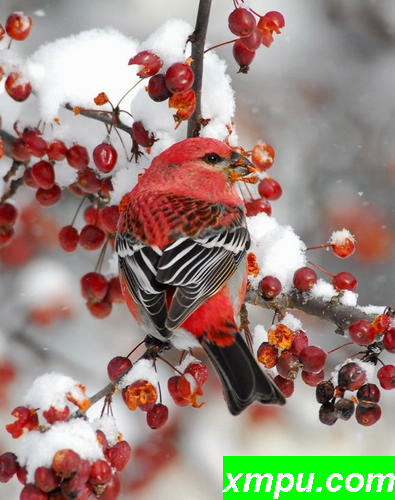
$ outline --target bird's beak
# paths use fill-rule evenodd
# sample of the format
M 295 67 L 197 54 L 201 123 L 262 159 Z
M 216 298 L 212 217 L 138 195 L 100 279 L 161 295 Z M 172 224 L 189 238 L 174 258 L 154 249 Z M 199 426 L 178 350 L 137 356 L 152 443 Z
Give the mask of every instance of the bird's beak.
M 231 155 L 228 169 L 228 175 L 231 182 L 235 182 L 239 181 L 247 183 L 254 183 L 258 182 L 257 170 L 247 158 L 239 153 L 233 151 Z

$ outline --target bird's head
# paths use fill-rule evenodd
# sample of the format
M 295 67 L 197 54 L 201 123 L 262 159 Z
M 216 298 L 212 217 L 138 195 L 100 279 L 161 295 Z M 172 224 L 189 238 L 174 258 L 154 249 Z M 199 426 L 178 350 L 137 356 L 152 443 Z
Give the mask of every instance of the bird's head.
M 258 181 L 257 170 L 247 158 L 241 154 L 231 149 L 228 145 L 221 141 L 214 139 L 202 137 L 194 137 L 178 142 L 169 148 L 160 155 L 161 160 L 164 160 L 168 165 L 184 163 L 193 163 L 210 170 L 222 172 L 228 181 L 232 183 L 238 181 L 249 183 L 255 183 Z

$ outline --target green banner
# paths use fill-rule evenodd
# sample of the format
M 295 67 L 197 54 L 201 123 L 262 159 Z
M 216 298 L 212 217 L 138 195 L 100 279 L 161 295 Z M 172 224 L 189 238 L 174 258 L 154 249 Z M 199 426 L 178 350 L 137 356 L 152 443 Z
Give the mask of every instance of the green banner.
M 395 462 L 394 457 L 384 456 L 233 456 L 224 456 L 223 461 L 223 498 L 250 498 L 291 500 L 296 499 L 302 500 L 306 496 L 322 499 L 351 498 L 367 498 L 377 494 L 381 498 L 395 498 Z

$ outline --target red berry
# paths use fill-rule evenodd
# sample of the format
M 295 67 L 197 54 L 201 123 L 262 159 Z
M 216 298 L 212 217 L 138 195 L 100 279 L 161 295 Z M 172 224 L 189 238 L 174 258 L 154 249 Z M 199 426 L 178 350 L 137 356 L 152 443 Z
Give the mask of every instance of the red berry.
M 380 399 L 380 391 L 376 384 L 369 383 L 364 385 L 359 388 L 356 396 L 360 404 L 361 403 L 365 404 L 374 403 L 378 403 Z
M 323 404 L 328 402 L 333 398 L 334 394 L 334 386 L 332 382 L 330 381 L 322 381 L 317 384 L 316 389 L 316 399 L 318 403 Z
M 228 18 L 228 25 L 231 32 L 237 36 L 245 37 L 251 34 L 256 26 L 255 16 L 248 10 L 244 8 L 237 8 L 232 11 Z
M 391 323 L 391 319 L 389 315 L 387 314 L 383 314 L 376 316 L 376 317 L 372 322 L 372 326 L 377 336 L 383 333 L 390 327 Z
M 332 283 L 334 288 L 339 291 L 342 290 L 348 290 L 353 291 L 357 288 L 358 283 L 357 279 L 351 274 L 347 272 L 340 272 L 333 277 Z
M 63 449 L 57 451 L 54 456 L 52 462 L 52 467 L 56 474 L 63 479 L 67 479 L 76 473 L 78 469 L 81 460 L 79 455 L 71 449 Z
M 268 369 L 272 368 L 277 365 L 278 357 L 278 350 L 275 346 L 270 344 L 267 342 L 263 342 L 259 347 L 257 351 L 257 357 L 258 361 L 264 365 Z
M 114 168 L 117 161 L 118 156 L 117 152 L 114 147 L 110 144 L 105 142 L 96 146 L 93 152 L 93 160 L 97 168 L 100 172 L 107 173 L 111 172 Z
M 124 298 L 122 292 L 120 281 L 118 276 L 111 278 L 109 282 L 108 297 L 109 301 L 113 303 L 122 303 L 124 302 Z
M 103 300 L 107 293 L 108 289 L 108 282 L 106 278 L 101 274 L 96 272 L 91 272 L 86 274 L 82 277 L 80 281 L 81 289 L 81 293 L 84 298 L 93 301 L 99 301 Z
M 249 201 L 245 202 L 246 214 L 249 217 L 258 215 L 258 214 L 263 212 L 270 216 L 272 212 L 271 206 L 269 202 L 265 199 L 261 198 L 262 199 L 256 199 Z
M 178 375 L 171 377 L 168 380 L 168 390 L 170 395 L 176 404 L 180 406 L 187 406 L 189 405 L 189 401 L 185 399 L 181 393 L 179 391 L 179 381 L 181 377 Z
M 48 157 L 51 161 L 61 161 L 66 157 L 67 149 L 67 148 L 63 141 L 59 140 L 55 140 L 49 144 L 48 147 L 47 153 Z
M 254 146 L 251 156 L 251 159 L 255 167 L 262 171 L 269 169 L 273 165 L 275 154 L 275 150 L 271 145 L 264 143 L 259 143 Z
M 20 138 L 17 138 L 12 142 L 10 150 L 10 153 L 13 159 L 23 163 L 28 163 L 30 159 L 30 153 L 29 153 L 24 141 Z
M 155 54 L 151 52 L 147 51 L 141 51 L 129 60 L 128 64 L 132 65 L 136 64 L 144 67 L 138 71 L 137 75 L 143 78 L 149 77 L 155 75 L 161 68 L 163 64 L 161 59 Z
M 317 276 L 316 272 L 312 269 L 308 267 L 302 267 L 295 271 L 293 279 L 293 284 L 298 290 L 305 291 L 309 291 L 314 285 L 317 281 Z
M 110 302 L 106 301 L 101 301 L 103 302 L 97 302 L 87 303 L 87 306 L 91 314 L 95 317 L 99 319 L 103 319 L 109 316 L 112 310 L 112 305 Z
M 37 191 L 35 196 L 37 201 L 43 206 L 49 206 L 53 205 L 57 203 L 61 197 L 61 191 L 60 187 L 55 183 L 52 188 L 48 189 L 44 189 L 40 188 Z
M 296 379 L 299 369 L 299 361 L 297 356 L 288 351 L 283 351 L 279 357 L 276 365 L 278 372 L 280 376 L 287 379 L 292 380 Z
M 282 31 L 280 30 L 285 24 L 284 18 L 282 14 L 276 11 L 270 11 L 260 18 L 257 26 L 261 30 L 262 34 L 262 42 L 266 47 L 270 47 L 273 41 L 273 32 L 278 34 Z
M 334 404 L 335 403 L 329 402 L 322 404 L 319 410 L 319 419 L 323 424 L 328 425 L 332 425 L 336 422 L 338 418 L 335 411 Z
M 47 500 L 48 498 L 47 494 L 43 492 L 31 484 L 27 484 L 21 491 L 19 499 L 22 500 Z
M 342 239 L 336 239 L 336 241 L 330 240 L 332 250 L 335 255 L 341 258 L 345 258 L 349 257 L 354 253 L 355 249 L 355 241 L 352 239 L 350 234 L 350 238 L 342 236 Z M 343 232 L 334 232 L 335 235 Z
M 113 467 L 119 471 L 123 470 L 127 464 L 130 458 L 131 454 L 131 449 L 129 444 L 125 441 L 120 441 L 113 446 L 107 449 L 106 456 Z
M 164 426 L 168 418 L 168 407 L 160 403 L 157 403 L 147 412 L 146 419 L 148 426 L 152 429 L 158 429 Z
M 276 277 L 272 276 L 265 276 L 261 281 L 259 285 L 263 295 L 266 299 L 271 299 L 275 297 L 280 293 L 282 288 L 281 283 Z
M 112 181 L 111 177 L 107 177 L 101 180 L 101 193 L 106 196 L 109 197 L 111 197 L 110 192 L 114 190 L 113 189 Z
M 381 387 L 387 390 L 390 390 L 395 388 L 395 366 L 393 365 L 385 365 L 379 369 L 377 373 L 377 377 L 380 383 Z
M 31 155 L 41 158 L 45 154 L 47 153 L 48 146 L 46 141 L 40 136 L 40 132 L 36 129 L 27 128 L 23 131 L 22 138 L 26 145 L 27 149 Z
M 44 160 L 41 160 L 33 165 L 31 168 L 31 174 L 33 179 L 37 185 L 39 187 L 46 190 L 50 189 L 54 186 L 55 182 L 55 174 L 54 169 L 52 164 Z
M 89 163 L 89 156 L 86 148 L 78 144 L 76 144 L 67 150 L 66 154 L 66 158 L 69 165 L 78 170 L 81 170 L 87 167 Z
M 4 247 L 10 243 L 15 231 L 14 231 L 13 227 L 9 226 L 0 226 L 0 247 Z
M 103 208 L 100 212 L 100 221 L 101 225 L 108 233 L 113 234 L 116 232 L 119 218 L 119 210 L 117 205 L 110 205 L 112 206 L 107 206 Z
M 255 56 L 255 51 L 250 49 L 239 39 L 234 42 L 233 47 L 233 54 L 234 58 L 240 67 L 240 72 L 247 72 L 249 66 L 253 60 Z
M 298 330 L 294 332 L 293 344 L 292 342 L 291 352 L 296 355 L 299 356 L 303 349 L 308 346 L 308 338 L 305 332 L 301 330 Z
M 207 382 L 209 374 L 208 371 L 207 367 L 203 362 L 197 361 L 195 362 L 191 362 L 186 368 L 184 372 L 184 373 L 188 373 L 192 375 L 198 384 L 198 385 L 202 386 Z
M 293 380 L 289 380 L 280 376 L 281 375 L 277 375 L 274 379 L 274 382 L 278 387 L 282 393 L 286 398 L 288 398 L 293 394 L 294 390 L 294 384 Z
M 384 348 L 388 351 L 392 353 L 395 353 L 395 327 L 391 327 L 385 332 L 383 340 Z
M 183 92 L 187 90 L 192 87 L 194 80 L 194 73 L 192 69 L 189 65 L 181 63 L 175 63 L 170 66 L 166 72 L 165 77 L 165 82 L 167 87 L 170 92 L 174 93 L 178 93 Z
M 16 101 L 21 102 L 27 99 L 31 93 L 32 90 L 31 83 L 23 77 L 21 73 L 17 72 L 11 72 L 8 76 L 5 82 L 5 89 L 11 98 Z
M 138 121 L 133 123 L 132 128 L 132 135 L 135 142 L 139 145 L 143 147 L 148 148 L 152 146 L 155 142 L 155 138 L 153 134 L 148 132 L 140 121 Z
M 26 186 L 31 187 L 37 189 L 38 187 L 37 183 L 35 181 L 32 176 L 31 172 L 31 168 L 26 168 L 23 174 L 23 179 Z
M 262 42 L 262 33 L 258 28 L 254 28 L 254 29 L 250 35 L 242 38 L 242 41 L 245 46 L 251 50 L 257 50 L 260 46 Z
M 363 320 L 358 320 L 349 325 L 349 330 L 350 336 L 353 341 L 359 345 L 367 345 L 371 344 L 374 340 L 376 336 L 376 334 L 370 322 Z
M 147 90 L 149 95 L 151 99 L 157 102 L 161 102 L 167 99 L 171 96 L 171 92 L 168 89 L 166 85 L 165 76 L 162 74 L 158 74 L 153 76 L 149 79 Z
M 356 408 L 355 416 L 358 423 L 364 426 L 370 426 L 376 423 L 380 419 L 381 415 L 381 410 L 380 406 L 376 404 L 367 406 L 366 405 L 358 404 Z
M 105 235 L 104 231 L 97 226 L 88 224 L 88 225 L 84 226 L 80 233 L 80 245 L 87 250 L 95 250 L 101 247 L 105 239 Z
M 18 464 L 16 455 L 10 452 L 5 452 L 0 457 L 0 482 L 8 482 L 16 473 L 19 468 L 19 464 Z
M 77 178 L 78 180 L 78 184 L 84 193 L 97 193 L 101 188 L 101 181 L 97 177 L 95 171 L 89 168 L 82 169 L 84 170 L 79 170 Z
M 338 374 L 338 384 L 341 390 L 347 390 L 354 391 L 359 389 L 366 381 L 366 373 L 358 364 L 354 362 L 350 362 L 342 366 Z
M 69 225 L 62 228 L 59 233 L 59 243 L 63 250 L 69 252 L 73 252 L 76 248 L 78 244 L 79 240 L 79 235 L 77 229 L 72 226 L 73 225 Z
M 114 474 L 113 474 L 110 481 L 107 485 L 105 489 L 103 494 L 100 496 L 100 500 L 115 500 L 119 498 L 120 490 L 120 481 L 118 475 Z
M 320 348 L 315 346 L 307 346 L 300 352 L 299 359 L 303 365 L 305 371 L 316 373 L 321 371 L 324 368 L 327 357 L 327 353 Z
M 109 378 L 113 381 L 117 379 L 118 377 L 132 366 L 132 363 L 129 358 L 124 357 L 120 356 L 117 356 L 110 360 L 107 366 L 107 371 Z
M 263 197 L 271 201 L 276 200 L 282 195 L 282 189 L 279 183 L 275 179 L 268 177 L 265 178 L 259 183 L 258 188 L 259 194 Z
M 322 370 L 317 373 L 313 373 L 303 370 L 301 374 L 303 380 L 305 384 L 310 386 L 315 387 L 321 382 L 324 380 L 325 376 L 324 371 Z
M 112 474 L 110 465 L 106 461 L 99 459 L 94 462 L 91 467 L 90 478 L 89 480 L 91 484 L 97 485 L 98 484 L 105 484 L 109 482 Z
M 22 41 L 26 39 L 30 32 L 32 24 L 32 19 L 28 16 L 23 15 L 23 13 L 19 12 L 15 12 L 8 17 L 5 24 L 5 28 L 8 35 L 13 39 L 18 41 Z
M 53 470 L 43 466 L 39 466 L 35 471 L 34 477 L 35 481 L 35 485 L 43 492 L 47 493 L 52 491 L 58 487 L 59 481 Z
M 96 207 L 92 206 L 90 206 L 85 209 L 84 214 L 84 219 L 88 225 L 97 225 L 99 220 L 99 211 Z
M 43 415 L 49 424 L 52 424 L 58 421 L 65 421 L 69 418 L 70 411 L 67 405 L 63 409 L 59 409 L 52 406 L 51 405 L 48 409 L 43 411 Z
M 25 485 L 27 482 L 27 471 L 26 467 L 21 467 L 17 470 L 16 475 L 18 480 L 21 484 Z
M 0 204 L 0 226 L 5 225 L 11 225 L 11 226 L 15 224 L 17 217 L 17 211 L 14 205 L 11 204 L 7 202 L 5 202 Z
M 336 416 L 336 417 L 346 421 L 350 419 L 354 413 L 354 403 L 351 399 L 341 398 L 334 404 L 334 408 Z

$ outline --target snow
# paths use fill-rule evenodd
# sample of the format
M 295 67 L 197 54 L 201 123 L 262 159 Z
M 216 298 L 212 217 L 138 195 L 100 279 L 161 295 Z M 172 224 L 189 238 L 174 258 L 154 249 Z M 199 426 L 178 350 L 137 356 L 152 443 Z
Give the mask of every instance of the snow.
M 158 384 L 158 376 L 155 370 L 152 360 L 142 359 L 137 361 L 127 373 L 121 379 L 119 383 L 119 388 L 122 389 L 129 385 L 138 380 L 146 380 L 150 382 L 156 388 Z
M 253 333 L 253 346 L 255 354 L 256 356 L 258 350 L 260 346 L 263 342 L 267 342 L 268 338 L 268 336 L 267 331 L 263 325 L 259 324 L 255 326 Z
M 330 301 L 333 297 L 337 295 L 338 293 L 330 283 L 320 278 L 319 278 L 315 284 L 310 291 L 311 296 L 315 298 L 319 298 L 325 301 Z
M 350 232 L 350 231 L 344 228 L 341 230 L 339 230 L 332 233 L 330 238 L 328 242 L 331 244 L 336 244 L 341 245 L 345 243 L 346 239 L 348 239 L 352 242 L 356 242 L 354 237 Z
M 70 168 L 69 164 L 65 161 L 60 161 L 55 163 L 55 169 L 54 167 L 55 175 L 55 179 L 57 184 L 62 188 L 64 188 L 75 182 L 77 179 L 78 172 L 75 168 Z
M 370 315 L 370 314 L 373 315 L 373 314 L 378 315 L 383 313 L 385 309 L 385 306 L 370 305 L 364 306 L 357 305 L 357 308 L 363 312 Z
M 292 314 L 288 312 L 287 312 L 284 317 L 281 321 L 281 325 L 282 324 L 295 331 L 303 328 L 302 322 Z
M 19 464 L 27 467 L 27 482 L 34 482 L 34 472 L 36 468 L 41 466 L 50 467 L 55 453 L 59 450 L 66 449 L 70 449 L 79 454 L 81 458 L 92 462 L 98 459 L 104 459 L 102 450 L 97 440 L 95 431 L 90 423 L 81 418 L 77 418 L 64 422 L 58 422 L 51 426 L 47 432 L 32 431 L 25 434 L 17 440 L 18 449 L 16 452 Z
M 196 358 L 189 353 L 184 357 L 184 358 L 180 364 L 176 365 L 176 367 L 182 374 L 188 366 L 189 364 L 194 363 L 200 363 L 200 360 Z
M 357 305 L 358 294 L 355 293 L 349 290 L 345 290 L 340 296 L 339 302 L 343 305 L 347 306 L 351 306 L 353 307 Z
M 256 255 L 258 264 L 260 267 L 260 272 L 258 276 L 250 279 L 253 285 L 257 286 L 260 280 L 265 276 L 269 275 L 274 276 L 280 280 L 283 292 L 286 293 L 291 289 L 293 277 L 295 270 L 305 265 L 306 260 L 304 251 L 306 247 L 303 242 L 290 226 L 283 226 L 278 223 L 274 217 L 262 213 L 247 219 L 247 224 L 251 237 L 251 244 L 250 251 Z
M 96 430 L 101 430 L 105 435 L 108 442 L 109 446 L 113 446 L 118 442 L 120 434 L 117 426 L 115 417 L 108 415 L 104 415 L 97 419 L 93 420 L 92 427 Z
M 36 378 L 24 398 L 24 404 L 25 404 L 32 408 L 38 408 L 42 410 L 46 410 L 51 406 L 60 410 L 69 404 L 65 394 L 70 393 L 76 401 L 84 400 L 86 397 L 80 387 L 78 387 L 79 383 L 70 377 L 56 373 L 46 373 Z

